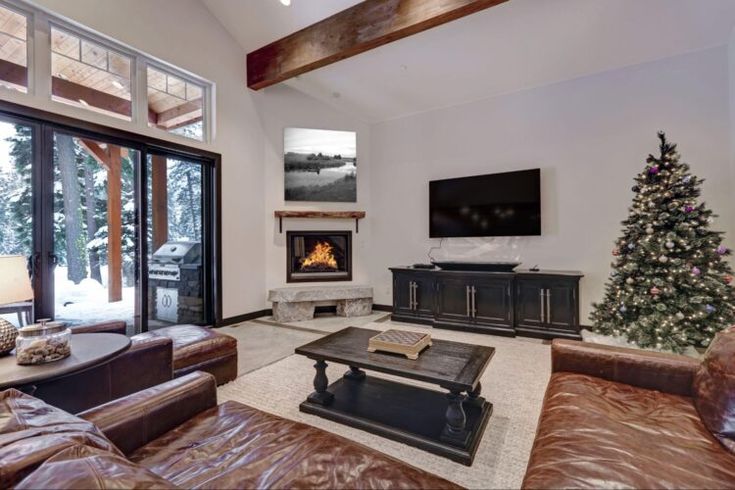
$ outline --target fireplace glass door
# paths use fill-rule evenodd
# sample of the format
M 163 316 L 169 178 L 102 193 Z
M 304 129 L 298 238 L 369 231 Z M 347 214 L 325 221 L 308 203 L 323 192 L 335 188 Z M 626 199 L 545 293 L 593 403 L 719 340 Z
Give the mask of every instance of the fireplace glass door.
M 287 282 L 334 281 L 348 281 L 352 280 L 351 239 L 351 231 L 288 231 L 287 236 Z

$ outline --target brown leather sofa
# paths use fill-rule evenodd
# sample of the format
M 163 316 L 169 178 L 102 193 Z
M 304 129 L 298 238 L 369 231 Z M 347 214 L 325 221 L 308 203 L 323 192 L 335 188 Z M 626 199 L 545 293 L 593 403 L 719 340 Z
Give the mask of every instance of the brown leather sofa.
M 556 339 L 552 345 L 552 375 L 547 388 L 536 436 L 523 484 L 523 488 L 735 488 L 735 329 L 717 335 L 701 362 L 687 357 Z
M 428 489 L 459 488 L 454 484 L 368 448 L 316 428 L 284 419 L 235 402 L 216 404 L 216 384 L 211 374 L 196 372 L 90 410 L 74 417 L 15 390 L 0 392 L 0 488 L 286 488 L 363 488 Z
M 155 385 L 171 380 L 173 376 L 173 344 L 171 339 L 161 337 L 133 339 L 130 348 L 106 363 L 47 382 L 43 382 L 24 390 L 52 405 L 71 413 L 76 413 Z M 73 334 L 86 333 L 116 333 L 125 334 L 125 322 L 106 322 L 97 324 L 71 327 Z

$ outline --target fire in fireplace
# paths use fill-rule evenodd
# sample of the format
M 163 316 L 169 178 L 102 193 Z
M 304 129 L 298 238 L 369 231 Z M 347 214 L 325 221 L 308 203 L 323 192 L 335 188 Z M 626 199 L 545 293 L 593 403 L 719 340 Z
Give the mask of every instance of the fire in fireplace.
M 352 277 L 351 244 L 351 231 L 288 231 L 287 236 L 287 282 L 330 281 L 349 281 Z

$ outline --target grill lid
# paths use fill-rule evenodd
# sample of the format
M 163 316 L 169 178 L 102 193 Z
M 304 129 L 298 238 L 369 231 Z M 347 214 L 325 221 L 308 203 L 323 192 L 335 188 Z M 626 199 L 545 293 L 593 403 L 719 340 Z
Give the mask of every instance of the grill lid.
M 181 241 L 170 241 L 161 246 L 152 256 L 151 262 L 162 264 L 170 264 L 183 265 L 199 263 L 201 259 L 201 246 L 200 242 Z

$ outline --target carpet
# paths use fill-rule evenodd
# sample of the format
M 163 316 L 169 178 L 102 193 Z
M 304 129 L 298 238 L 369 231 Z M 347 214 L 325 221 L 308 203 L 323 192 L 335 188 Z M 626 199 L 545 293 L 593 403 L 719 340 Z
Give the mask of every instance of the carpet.
M 314 416 L 301 413 L 297 407 L 313 389 L 313 361 L 300 356 L 292 355 L 250 372 L 218 389 L 218 401 L 235 400 L 277 415 L 309 424 L 358 442 L 469 488 L 520 488 L 533 440 L 544 392 L 550 373 L 550 347 L 533 339 L 508 338 L 454 331 L 431 329 L 433 338 L 495 346 L 497 352 L 482 378 L 483 396 L 494 404 L 494 411 L 479 447 L 473 466 L 469 467 L 415 448 Z M 379 323 L 369 323 L 364 327 L 379 330 L 390 328 L 425 331 L 423 327 L 387 321 Z M 332 382 L 344 373 L 345 366 L 331 363 L 326 371 Z M 333 321 L 309 324 L 309 334 L 314 335 L 315 325 L 322 325 L 327 332 L 339 328 L 338 322 Z M 436 386 L 400 379 L 400 381 L 438 390 Z M 392 379 L 398 378 L 368 371 L 368 375 Z

